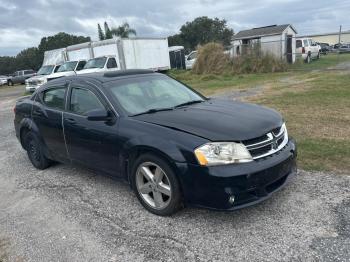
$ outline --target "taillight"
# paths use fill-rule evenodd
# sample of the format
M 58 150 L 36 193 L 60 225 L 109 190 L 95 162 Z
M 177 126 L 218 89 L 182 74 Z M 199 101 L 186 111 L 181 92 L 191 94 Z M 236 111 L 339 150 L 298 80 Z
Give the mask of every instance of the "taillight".
M 304 55 L 305 51 L 305 47 L 302 47 L 302 52 Z

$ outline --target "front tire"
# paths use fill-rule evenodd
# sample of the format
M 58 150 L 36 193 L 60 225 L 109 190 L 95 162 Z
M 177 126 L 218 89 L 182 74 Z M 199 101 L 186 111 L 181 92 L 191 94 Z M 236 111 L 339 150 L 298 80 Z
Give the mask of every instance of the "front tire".
M 26 134 L 25 139 L 25 148 L 27 152 L 29 159 L 34 167 L 41 170 L 45 169 L 49 167 L 51 163 L 49 159 L 45 157 L 42 147 L 43 148 L 42 144 L 39 139 L 34 133 L 30 132 Z
M 131 183 L 137 197 L 141 204 L 149 211 L 154 214 L 162 216 L 168 216 L 174 214 L 182 207 L 182 195 L 179 182 L 173 170 L 167 162 L 160 158 L 152 154 L 143 154 L 133 164 L 131 172 Z
M 308 65 L 311 61 L 311 56 L 309 53 L 305 61 Z

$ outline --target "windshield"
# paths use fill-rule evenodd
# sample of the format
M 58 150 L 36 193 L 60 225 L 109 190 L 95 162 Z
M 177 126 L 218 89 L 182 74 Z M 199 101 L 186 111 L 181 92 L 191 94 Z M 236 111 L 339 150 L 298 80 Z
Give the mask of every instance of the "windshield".
M 79 62 L 76 61 L 70 61 L 72 62 L 67 62 L 60 66 L 58 70 L 57 71 L 57 72 L 61 72 L 74 71 L 75 68 L 77 63 Z
M 176 106 L 205 101 L 205 98 L 179 82 L 171 78 L 164 75 L 160 75 L 156 74 L 156 75 L 132 78 L 110 82 L 107 85 L 113 97 L 129 115 L 134 115 L 147 112 L 154 110 L 174 109 Z
M 105 64 L 107 58 L 105 57 L 99 57 L 101 58 L 97 58 L 91 59 L 89 60 L 84 67 L 84 69 L 95 68 L 103 68 Z
M 39 70 L 37 74 L 40 75 L 47 75 L 51 74 L 54 67 L 54 65 L 48 65 L 46 66 L 42 66 Z

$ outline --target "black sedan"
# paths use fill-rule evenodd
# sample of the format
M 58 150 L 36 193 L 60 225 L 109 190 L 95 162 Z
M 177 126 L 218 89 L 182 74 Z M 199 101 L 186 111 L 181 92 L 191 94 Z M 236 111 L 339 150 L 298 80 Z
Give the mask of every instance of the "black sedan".
M 223 210 L 233 210 L 260 202 L 285 185 L 289 179 L 296 174 L 296 144 L 288 135 L 286 126 L 280 114 L 274 110 L 252 104 L 207 98 L 181 83 L 165 75 L 146 70 L 129 70 L 102 74 L 91 74 L 62 78 L 50 81 L 37 90 L 31 97 L 23 98 L 16 102 L 14 123 L 17 136 L 33 165 L 39 169 L 45 169 L 54 161 L 65 163 L 76 163 L 112 176 L 122 177 L 128 181 L 143 206 L 148 210 L 158 215 L 169 215 L 187 205 Z

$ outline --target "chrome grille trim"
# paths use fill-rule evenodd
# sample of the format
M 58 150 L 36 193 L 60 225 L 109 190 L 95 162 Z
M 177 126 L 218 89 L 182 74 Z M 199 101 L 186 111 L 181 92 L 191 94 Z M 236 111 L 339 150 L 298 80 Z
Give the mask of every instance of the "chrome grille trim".
M 253 144 L 247 144 L 243 142 L 243 143 L 251 154 L 255 150 L 257 150 L 265 147 L 269 148 L 260 154 L 252 156 L 254 160 L 262 158 L 273 154 L 281 150 L 288 142 L 288 133 L 285 124 L 283 124 L 279 130 L 278 134 L 276 134 L 272 131 L 266 134 L 267 137 L 268 138 L 264 140 Z M 279 140 L 283 139 L 283 140 L 279 145 Z

